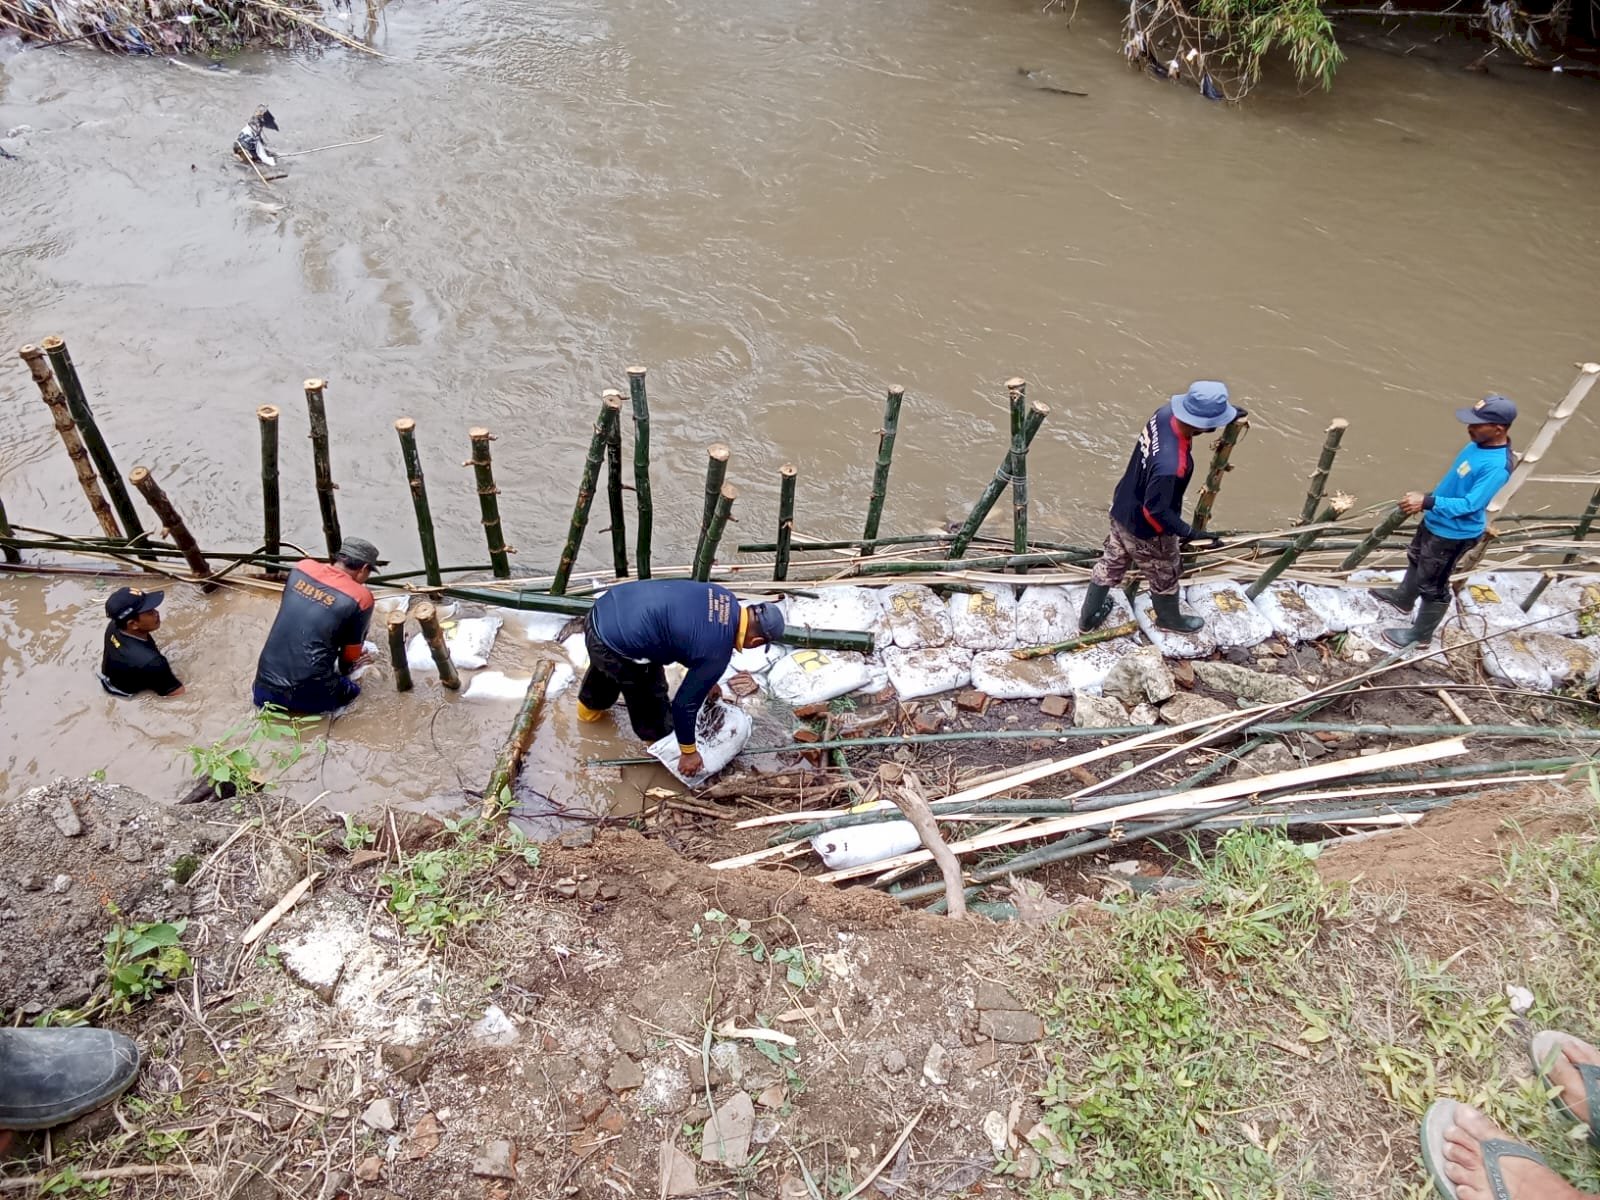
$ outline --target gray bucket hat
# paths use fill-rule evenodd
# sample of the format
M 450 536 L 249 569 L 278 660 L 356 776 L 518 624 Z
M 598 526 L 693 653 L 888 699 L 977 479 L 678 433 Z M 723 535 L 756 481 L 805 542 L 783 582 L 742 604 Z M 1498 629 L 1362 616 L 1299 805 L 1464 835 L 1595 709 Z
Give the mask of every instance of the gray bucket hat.
M 1179 420 L 1202 430 L 1211 430 L 1223 427 L 1235 418 L 1237 410 L 1229 401 L 1229 390 L 1223 382 L 1202 380 L 1193 382 L 1185 394 L 1171 396 L 1171 407 Z

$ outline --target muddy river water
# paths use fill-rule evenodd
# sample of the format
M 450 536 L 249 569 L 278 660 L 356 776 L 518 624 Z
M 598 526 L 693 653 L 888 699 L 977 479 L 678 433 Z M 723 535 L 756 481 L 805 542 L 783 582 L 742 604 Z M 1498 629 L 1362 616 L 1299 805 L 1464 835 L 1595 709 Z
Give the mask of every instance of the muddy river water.
M 469 424 L 492 427 L 507 529 L 527 572 L 553 563 L 599 394 L 636 361 L 651 368 L 658 563 L 687 561 L 706 443 L 731 443 L 742 540 L 771 533 L 778 464 L 800 466 L 800 529 L 834 537 L 859 530 L 885 384 L 907 387 L 885 532 L 915 531 L 959 515 L 994 470 L 1007 433 L 1002 380 L 1019 373 L 1054 410 L 1031 455 L 1036 527 L 1092 539 L 1127 445 L 1150 408 L 1196 375 L 1227 379 L 1255 416 L 1218 513 L 1222 525 L 1263 526 L 1297 510 L 1302 481 L 1330 416 L 1352 421 L 1336 481 L 1366 504 L 1432 481 L 1459 439 L 1449 408 L 1492 385 L 1540 416 L 1600 340 L 1600 88 L 1552 75 L 1476 74 L 1358 50 L 1329 96 L 1269 86 L 1239 109 L 1211 104 L 1123 67 L 1115 5 L 1086 2 L 1073 21 L 1020 0 L 708 0 L 643 4 L 632 0 L 404 2 L 390 8 L 376 43 L 385 55 L 247 56 L 218 71 L 80 52 L 0 49 L 0 132 L 26 124 L 0 167 L 0 326 L 6 346 L 65 334 L 123 466 L 150 465 L 210 545 L 259 541 L 255 406 L 284 408 L 285 533 L 304 546 L 319 541 L 300 380 L 327 377 L 342 523 L 408 564 L 418 556 L 392 420 L 416 417 L 445 559 L 481 561 L 475 497 L 462 467 Z M 181 748 L 237 724 L 272 599 L 174 591 L 164 641 L 190 691 L 177 701 L 112 702 L 94 684 L 105 582 L 0 577 L 0 794 L 65 771 L 95 770 L 166 796 L 182 786 Z M 349 804 L 440 797 L 481 782 L 511 710 L 377 686 L 291 774 Z M 15 522 L 69 532 L 93 529 L 47 416 L 18 361 L 0 368 L 0 490 Z M 542 731 L 534 768 L 559 799 L 596 799 L 612 786 L 575 770 L 583 755 L 628 746 L 612 732 L 577 731 L 567 701 Z M 289 177 L 264 188 L 225 156 L 232 133 L 259 102 L 277 114 L 279 151 L 381 136 L 381 140 L 286 161 Z M 1594 427 L 1572 424 L 1552 464 L 1568 471 L 1593 460 Z M 1035 91 L 1017 67 L 1038 68 L 1087 99 Z M 592 534 L 585 564 L 600 567 L 604 537 Z

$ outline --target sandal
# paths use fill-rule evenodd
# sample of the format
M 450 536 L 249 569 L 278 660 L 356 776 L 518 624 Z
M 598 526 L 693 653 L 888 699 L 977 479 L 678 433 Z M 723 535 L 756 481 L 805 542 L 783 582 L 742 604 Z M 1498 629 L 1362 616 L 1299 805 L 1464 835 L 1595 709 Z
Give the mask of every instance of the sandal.
M 1455 1121 L 1458 1102 L 1451 1100 L 1439 1100 L 1432 1103 L 1424 1115 L 1420 1130 L 1422 1157 L 1436 1190 L 1447 1200 L 1457 1200 L 1459 1194 L 1445 1172 L 1445 1133 Z M 1528 1146 L 1505 1139 L 1494 1138 L 1479 1143 L 1479 1150 L 1492 1197 L 1496 1200 L 1513 1200 L 1504 1179 L 1500 1164 L 1502 1158 L 1524 1158 L 1545 1166 L 1549 1166 L 1541 1155 Z
M 1590 1146 L 1600 1149 L 1600 1066 L 1573 1062 L 1584 1088 L 1588 1111 L 1587 1122 L 1576 1114 L 1559 1091 L 1552 1097 L 1552 1104 L 1563 1118 L 1575 1125 L 1587 1125 Z M 1536 1071 L 1547 1089 L 1554 1089 L 1555 1085 L 1548 1071 L 1556 1056 L 1560 1053 L 1564 1043 L 1586 1044 L 1572 1035 L 1557 1031 L 1546 1030 L 1535 1034 L 1529 1044 Z

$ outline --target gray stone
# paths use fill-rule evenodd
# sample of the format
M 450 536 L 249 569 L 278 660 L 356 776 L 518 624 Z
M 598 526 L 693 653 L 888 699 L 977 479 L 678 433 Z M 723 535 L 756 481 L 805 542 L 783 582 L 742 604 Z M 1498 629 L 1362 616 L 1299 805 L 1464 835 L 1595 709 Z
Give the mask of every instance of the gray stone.
M 325 1003 L 332 1003 L 346 963 L 344 950 L 336 941 L 312 937 L 284 945 L 281 960 L 285 972 L 293 981 L 310 991 Z
M 517 1153 L 514 1144 L 508 1140 L 488 1141 L 475 1157 L 470 1170 L 476 1176 L 510 1180 L 514 1182 L 518 1179 L 516 1164 Z
M 1213 699 L 1188 693 L 1179 693 L 1164 704 L 1160 712 L 1161 720 L 1172 725 L 1182 725 L 1201 718 L 1217 716 L 1234 711 L 1227 705 Z
M 608 1073 L 606 1080 L 608 1088 L 616 1094 L 640 1088 L 644 1082 L 644 1075 L 639 1065 L 630 1058 L 621 1055 L 615 1060 Z
M 1159 705 L 1172 697 L 1176 689 L 1172 671 L 1158 650 L 1152 646 L 1142 646 L 1118 661 L 1112 668 L 1102 685 L 1103 695 L 1121 700 L 1130 707 L 1146 702 Z
M 1008 988 L 996 981 L 984 978 L 977 983 L 974 1007 L 980 1011 L 989 1010 L 1021 1010 L 1022 1004 Z
M 1128 725 L 1128 712 L 1121 702 L 1113 698 L 1091 695 L 1086 692 L 1074 692 L 1074 726 L 1086 728 L 1110 728 Z
M 940 1043 L 932 1043 L 929 1048 L 923 1066 L 923 1075 L 925 1080 L 937 1086 L 945 1086 L 949 1081 L 948 1054 Z
M 369 1127 L 380 1132 L 392 1132 L 398 1127 L 398 1113 L 396 1101 L 390 1098 L 380 1098 L 373 1101 L 362 1114 L 362 1122 Z
M 1144 703 L 1136 706 L 1129 712 L 1128 723 L 1134 726 L 1153 726 L 1159 721 L 1159 711 L 1155 705 Z
M 562 847 L 570 849 L 580 849 L 592 845 L 595 837 L 595 830 L 592 824 L 584 824 L 566 831 L 561 834 L 558 840 Z
M 1032 1013 L 1019 1011 L 995 1010 L 979 1012 L 979 1032 L 999 1042 L 1011 1044 L 1025 1044 L 1039 1041 L 1045 1036 L 1045 1028 L 1042 1019 Z
M 51 809 L 50 819 L 62 836 L 75 838 L 83 833 L 83 826 L 70 800 L 64 797 Z
M 518 1042 L 521 1037 L 520 1031 L 503 1010 L 497 1006 L 491 1005 L 485 1011 L 484 1016 L 471 1027 L 470 1035 L 475 1040 L 484 1044 L 496 1046 L 509 1046 Z
M 29 873 L 17 876 L 17 885 L 23 892 L 36 892 L 43 889 L 43 880 L 37 875 Z
M 59 895 L 64 894 L 70 890 L 73 882 L 70 876 L 66 874 L 58 874 L 53 878 L 50 888 L 51 893 Z
M 1199 661 L 1195 663 L 1196 676 L 1200 681 L 1217 690 L 1254 703 L 1274 703 L 1296 699 L 1307 694 L 1310 689 L 1298 680 L 1282 675 L 1272 675 L 1227 663 Z
M 1302 765 L 1294 753 L 1281 743 L 1274 742 L 1260 747 L 1243 756 L 1239 761 L 1239 765 L 1242 770 L 1260 775 L 1266 775 L 1298 768 Z
M 646 1046 L 642 1035 L 636 1022 L 624 1015 L 617 1018 L 612 1025 L 611 1034 L 613 1043 L 619 1051 L 634 1058 L 642 1057 L 646 1051 Z
M 754 1108 L 749 1094 L 740 1089 L 718 1108 L 703 1128 L 701 1160 L 710 1163 L 720 1163 L 731 1168 L 739 1168 L 748 1164 L 755 1121 Z
M 883 1054 L 882 1063 L 883 1070 L 888 1074 L 895 1075 L 903 1073 L 907 1067 L 906 1055 L 897 1049 L 891 1049 Z

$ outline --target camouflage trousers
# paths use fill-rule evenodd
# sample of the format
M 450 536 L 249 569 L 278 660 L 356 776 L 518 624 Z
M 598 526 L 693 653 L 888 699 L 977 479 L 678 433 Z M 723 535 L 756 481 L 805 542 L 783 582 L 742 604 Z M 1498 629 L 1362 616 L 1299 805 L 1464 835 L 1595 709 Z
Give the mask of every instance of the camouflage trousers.
M 1092 571 L 1091 581 L 1098 586 L 1111 587 L 1121 584 L 1130 569 L 1137 568 L 1144 578 L 1149 592 L 1154 595 L 1178 595 L 1181 570 L 1181 553 L 1179 539 L 1174 535 L 1162 535 L 1152 539 L 1141 539 L 1113 520 L 1100 557 Z

